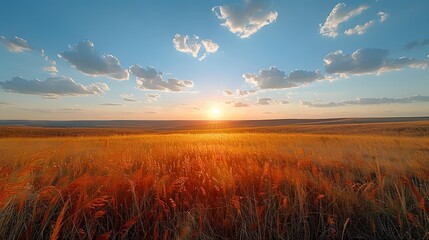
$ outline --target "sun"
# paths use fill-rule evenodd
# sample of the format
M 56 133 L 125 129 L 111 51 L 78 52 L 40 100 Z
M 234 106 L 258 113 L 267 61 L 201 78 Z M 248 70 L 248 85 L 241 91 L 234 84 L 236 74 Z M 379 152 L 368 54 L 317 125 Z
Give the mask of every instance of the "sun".
M 213 107 L 209 109 L 209 112 L 210 118 L 215 119 L 219 119 L 221 117 L 222 113 L 221 109 L 217 107 Z

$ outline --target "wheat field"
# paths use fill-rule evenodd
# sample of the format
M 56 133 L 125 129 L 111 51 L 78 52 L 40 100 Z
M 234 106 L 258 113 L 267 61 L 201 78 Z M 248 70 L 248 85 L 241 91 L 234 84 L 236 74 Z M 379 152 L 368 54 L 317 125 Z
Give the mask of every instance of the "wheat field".
M 0 239 L 352 239 L 429 239 L 429 139 L 424 137 L 389 135 L 266 133 L 192 133 L 146 134 L 135 136 L 110 136 L 43 138 L 0 138 Z

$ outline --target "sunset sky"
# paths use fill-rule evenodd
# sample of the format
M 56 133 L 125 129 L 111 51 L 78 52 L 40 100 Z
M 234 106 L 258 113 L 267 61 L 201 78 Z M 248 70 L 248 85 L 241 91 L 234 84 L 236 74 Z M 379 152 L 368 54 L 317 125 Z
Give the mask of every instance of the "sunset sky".
M 220 1 L 216 0 L 168 1 L 164 0 L 106 1 L 60 1 L 56 0 L 36 1 L 4 0 L 0 9 L 0 119 L 37 119 L 50 120 L 103 119 L 244 119 L 421 116 L 429 116 L 429 1 L 417 0 L 326 1 L 252 0 Z

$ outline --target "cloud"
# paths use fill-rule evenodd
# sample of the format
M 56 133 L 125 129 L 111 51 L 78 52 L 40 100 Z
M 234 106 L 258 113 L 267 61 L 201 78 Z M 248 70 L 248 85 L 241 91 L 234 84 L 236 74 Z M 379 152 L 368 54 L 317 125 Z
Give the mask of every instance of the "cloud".
M 415 48 L 419 47 L 423 47 L 427 45 L 429 45 L 429 39 L 425 39 L 421 41 L 414 41 L 409 43 L 403 47 L 403 50 L 409 51 Z
M 136 81 L 139 89 L 157 90 L 166 91 L 181 92 L 193 87 L 194 83 L 189 80 L 180 80 L 173 78 L 169 78 L 167 81 L 163 80 L 163 72 L 158 72 L 155 68 L 151 67 L 147 67 L 147 70 L 138 65 L 134 65 L 129 68 L 131 73 L 136 76 Z
M 250 96 L 248 95 L 253 95 L 257 93 L 257 90 L 244 90 L 236 89 L 236 96 L 243 97 Z
M 385 98 L 387 97 L 379 98 L 357 98 L 356 100 L 352 100 L 339 102 L 319 103 L 319 102 L 315 103 L 302 101 L 301 104 L 306 106 L 313 107 L 334 107 L 350 105 L 369 105 L 392 104 L 407 104 L 415 102 L 429 102 L 429 96 L 425 96 L 418 95 L 414 96 L 401 98 Z
M 192 55 L 195 59 L 197 57 L 200 61 L 204 59 L 208 56 L 208 54 L 217 52 L 219 45 L 215 43 L 210 39 L 205 39 L 200 41 L 198 36 L 194 35 L 193 36 L 192 38 L 187 35 L 176 34 L 173 39 L 173 44 L 177 51 Z M 199 52 L 203 48 L 204 48 L 203 55 L 198 58 Z
M 137 100 L 135 99 L 133 94 L 122 94 L 121 97 L 124 101 L 131 102 L 137 102 Z
M 58 71 L 56 67 L 57 66 L 45 66 L 47 67 L 43 67 L 43 71 L 50 72 L 51 74 L 55 74 L 59 72 Z
M 14 104 L 8 102 L 0 101 L 0 106 L 10 106 Z
M 247 38 L 255 33 L 265 26 L 270 24 L 277 19 L 278 13 L 274 12 L 268 10 L 269 5 L 269 1 L 263 0 L 245 0 L 243 4 L 239 5 L 235 4 L 219 6 L 212 8 L 212 10 L 216 15 L 219 19 L 225 21 L 220 25 L 227 27 L 229 31 L 235 34 L 241 38 Z
M 276 103 L 273 99 L 269 98 L 259 98 L 257 104 L 260 105 L 271 105 Z
M 259 105 L 266 105 L 283 104 L 288 104 L 289 102 L 290 101 L 282 100 L 282 101 L 271 99 L 273 98 L 264 97 L 266 98 L 258 98 L 258 100 L 256 104 Z
M 385 21 L 386 21 L 389 16 L 390 15 L 384 12 L 381 11 L 376 14 L 381 18 L 379 20 L 381 23 Z
M 4 82 L 0 82 L 0 87 L 4 89 L 5 91 L 10 92 L 25 94 L 30 94 L 48 96 L 71 96 L 84 95 L 101 94 L 110 88 L 104 83 L 95 83 L 85 86 L 81 84 L 74 82 L 74 80 L 70 78 L 64 77 L 52 77 L 48 78 L 44 81 L 36 80 L 27 80 L 23 78 L 19 77 L 15 77 L 8 81 Z
M 367 30 L 369 28 L 375 25 L 376 24 L 376 20 L 371 20 L 362 25 L 357 25 L 353 28 L 346 30 L 344 33 L 349 36 L 354 34 L 363 35 Z M 379 22 L 382 23 L 387 20 L 388 16 L 389 16 L 387 13 L 383 12 L 378 12 L 377 14 L 379 17 Z
M 288 74 L 287 76 L 284 71 L 281 71 L 275 67 L 271 67 L 268 69 L 264 69 L 260 70 L 258 74 L 252 74 L 246 73 L 242 75 L 245 81 L 253 84 L 257 86 L 261 89 L 280 89 L 297 87 L 307 85 L 315 81 L 324 79 L 324 76 L 318 71 L 313 71 L 295 70 Z
M 19 37 L 9 38 L 10 39 L 3 37 L 5 36 L 0 36 L 0 43 L 5 46 L 7 50 L 11 52 L 18 53 L 26 51 L 33 50 L 33 48 L 29 45 L 27 41 Z
M 129 76 L 129 72 L 121 67 L 119 60 L 115 56 L 108 54 L 99 55 L 95 49 L 93 43 L 89 41 L 84 41 L 70 47 L 70 51 L 68 51 L 58 54 L 59 57 L 65 60 L 71 64 L 75 68 L 83 73 L 94 77 L 103 76 L 116 80 L 128 80 Z
M 151 94 L 149 93 L 145 95 L 149 103 L 150 102 L 157 102 L 159 97 L 161 96 L 158 94 Z
M 122 106 L 122 104 L 116 103 L 111 103 L 107 102 L 109 103 L 103 103 L 99 105 L 106 106 Z
M 388 59 L 388 50 L 382 49 L 373 49 L 368 48 L 364 49 L 359 49 L 351 54 L 345 54 L 340 50 L 332 52 L 325 56 L 324 61 L 325 71 L 329 74 L 338 74 L 347 76 L 348 74 L 355 75 L 359 75 L 373 73 L 380 73 L 395 70 L 399 70 L 407 67 L 416 68 L 425 68 L 428 64 L 428 60 L 418 60 L 418 59 L 402 57 L 397 59 Z
M 184 35 L 176 34 L 173 39 L 173 42 L 174 46 L 178 51 L 189 54 L 196 58 L 201 47 L 201 45 L 199 42 L 199 37 L 195 35 L 191 38 L 190 39 L 188 35 Z
M 359 6 L 358 8 L 352 9 L 346 7 L 346 4 L 342 3 L 338 3 L 332 10 L 328 17 L 326 19 L 325 23 L 320 25 L 319 33 L 324 36 L 335 38 L 338 34 L 338 29 L 340 24 L 349 20 L 353 17 L 358 15 L 368 9 L 368 6 L 364 5 Z
M 354 28 L 346 30 L 344 33 L 349 36 L 352 35 L 356 34 L 361 35 L 365 33 L 367 29 L 375 24 L 375 22 L 376 21 L 372 20 L 368 22 L 367 22 L 363 25 L 356 25 Z
M 238 107 L 236 108 L 245 107 L 249 107 L 250 105 L 246 103 L 240 102 L 234 102 L 233 107 Z
M 234 94 L 234 92 L 232 90 L 228 89 L 227 89 L 223 91 L 223 94 L 226 96 L 233 96 Z
M 226 96 L 244 97 L 251 95 L 253 95 L 257 93 L 257 90 L 246 90 L 236 89 L 235 92 L 233 90 L 227 89 L 223 91 L 223 94 Z

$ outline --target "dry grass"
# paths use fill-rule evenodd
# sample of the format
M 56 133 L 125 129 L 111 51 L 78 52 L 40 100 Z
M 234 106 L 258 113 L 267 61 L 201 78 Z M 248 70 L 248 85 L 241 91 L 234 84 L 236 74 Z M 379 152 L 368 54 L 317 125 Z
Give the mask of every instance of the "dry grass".
M 50 138 L 0 138 L 0 239 L 266 239 L 429 239 L 429 139 L 424 137 L 357 135 L 340 135 L 253 133 L 195 133 L 191 134 L 156 134 L 136 136 Z

